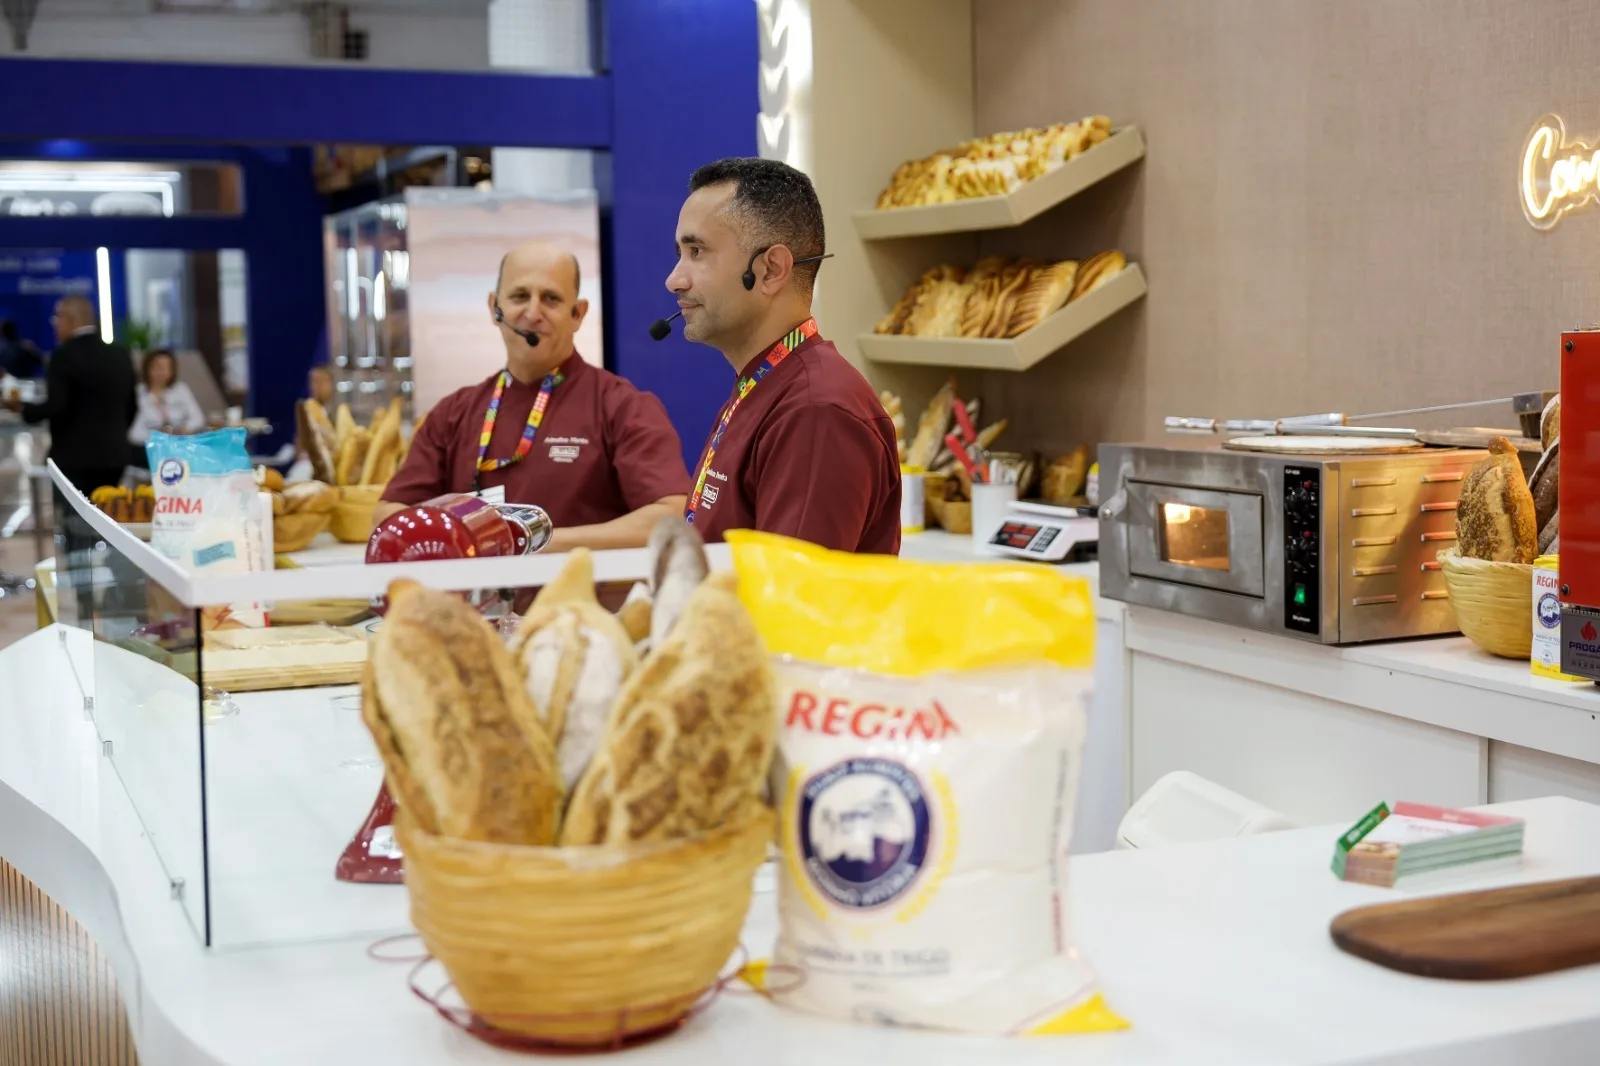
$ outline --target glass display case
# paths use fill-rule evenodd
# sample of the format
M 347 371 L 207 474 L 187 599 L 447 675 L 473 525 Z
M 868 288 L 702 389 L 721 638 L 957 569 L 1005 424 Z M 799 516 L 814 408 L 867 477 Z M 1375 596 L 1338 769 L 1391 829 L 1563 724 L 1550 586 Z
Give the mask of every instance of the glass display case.
M 577 337 L 578 353 L 595 365 L 603 365 L 603 351 L 598 204 L 592 191 L 549 198 L 462 188 L 412 188 L 398 196 L 331 215 L 324 222 L 329 350 L 338 401 L 348 403 L 355 418 L 364 424 L 396 395 L 402 398 L 408 420 L 426 413 L 443 395 L 484 378 L 504 366 L 504 349 L 487 307 L 503 255 L 524 241 L 543 237 L 570 249 L 580 263 L 581 295 L 591 306 Z
M 506 633 L 516 622 L 510 612 L 563 568 L 565 557 L 543 555 L 364 565 L 362 546 L 322 550 L 316 562 L 267 572 L 196 578 L 72 492 L 76 552 L 64 552 L 61 621 L 92 633 L 71 656 L 105 757 L 139 817 L 145 844 L 154 849 L 169 892 L 201 943 L 217 949 L 347 938 L 373 939 L 408 929 L 407 893 L 394 884 L 355 883 L 335 876 L 341 858 L 372 810 L 384 775 L 361 713 L 361 685 L 371 634 L 383 623 L 374 609 L 392 579 L 403 576 L 465 595 Z M 646 552 L 596 552 L 597 578 L 629 585 L 647 575 Z M 227 624 L 229 610 L 245 602 L 267 607 L 271 625 L 256 629 Z

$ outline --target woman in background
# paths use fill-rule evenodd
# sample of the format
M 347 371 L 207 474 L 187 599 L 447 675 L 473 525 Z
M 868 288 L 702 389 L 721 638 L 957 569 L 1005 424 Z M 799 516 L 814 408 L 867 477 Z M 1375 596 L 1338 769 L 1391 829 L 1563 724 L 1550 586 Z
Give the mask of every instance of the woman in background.
M 177 363 L 172 351 L 165 349 L 154 349 L 144 354 L 141 370 L 141 382 L 137 388 L 137 414 L 130 428 L 128 437 L 133 451 L 132 466 L 145 467 L 144 447 L 152 432 L 192 433 L 203 429 L 206 423 L 205 416 L 191 390 L 178 379 Z

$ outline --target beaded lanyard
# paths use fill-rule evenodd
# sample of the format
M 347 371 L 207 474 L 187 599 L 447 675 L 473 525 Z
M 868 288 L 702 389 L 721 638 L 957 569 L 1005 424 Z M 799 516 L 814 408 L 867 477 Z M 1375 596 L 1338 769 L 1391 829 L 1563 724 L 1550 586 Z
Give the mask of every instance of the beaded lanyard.
M 707 474 L 714 459 L 715 453 L 739 405 L 764 377 L 804 341 L 817 335 L 818 328 L 814 318 L 808 318 L 780 340 L 769 350 L 754 373 L 739 380 L 735 394 L 722 415 L 703 456 L 685 512 L 686 521 L 692 524 L 695 519 L 695 512 L 701 499 Z
M 530 452 L 553 391 L 565 379 L 559 371 L 549 374 L 544 378 L 538 395 L 532 407 L 521 437 L 513 455 L 509 458 L 485 459 L 496 422 L 504 391 L 510 380 L 509 371 L 502 371 L 490 400 L 481 432 L 474 478 L 476 488 L 478 473 L 501 470 L 520 461 Z

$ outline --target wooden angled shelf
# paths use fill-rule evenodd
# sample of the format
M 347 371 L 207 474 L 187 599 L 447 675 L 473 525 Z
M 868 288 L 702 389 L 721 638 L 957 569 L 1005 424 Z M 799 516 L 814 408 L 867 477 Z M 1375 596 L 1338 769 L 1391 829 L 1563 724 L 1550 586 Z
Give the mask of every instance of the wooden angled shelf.
M 1012 339 L 926 338 L 873 334 L 858 335 L 858 344 L 864 357 L 875 362 L 916 364 L 1019 371 L 1028 369 L 1114 314 L 1146 295 L 1147 287 L 1140 265 L 1131 263 L 1108 282 L 1063 307 L 1036 326 Z
M 1011 194 L 969 199 L 928 206 L 856 211 L 853 216 L 854 228 L 863 241 L 1014 227 L 1041 214 L 1115 172 L 1141 159 L 1145 152 L 1145 143 L 1137 126 L 1125 126 L 1112 133 L 1110 137 L 1043 176 L 1022 184 Z

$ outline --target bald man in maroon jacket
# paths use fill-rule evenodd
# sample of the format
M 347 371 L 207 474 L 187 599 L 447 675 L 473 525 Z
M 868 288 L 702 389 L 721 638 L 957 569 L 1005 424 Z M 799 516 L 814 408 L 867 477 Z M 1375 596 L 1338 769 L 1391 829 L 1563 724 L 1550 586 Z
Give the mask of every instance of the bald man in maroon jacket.
M 506 353 L 505 369 L 447 395 L 428 414 L 415 433 L 405 463 L 386 486 L 374 513 L 379 521 L 403 508 L 445 493 L 504 489 L 507 502 L 536 504 L 548 511 L 555 528 L 548 551 L 643 547 L 657 521 L 682 511 L 688 482 L 679 439 L 660 401 L 619 377 L 585 362 L 575 349 L 575 337 L 590 306 L 580 295 L 579 263 L 568 250 L 546 241 L 529 241 L 505 255 L 484 312 L 489 325 L 498 330 Z M 486 420 L 490 424 L 489 441 L 482 440 Z
M 685 337 L 721 350 L 736 373 L 735 383 L 708 435 L 692 475 L 685 517 L 707 542 L 719 541 L 727 529 L 750 528 L 787 535 L 837 550 L 897 555 L 900 542 L 900 475 L 894 427 L 869 383 L 822 335 L 811 313 L 812 293 L 826 238 L 821 208 L 809 177 L 779 161 L 727 158 L 696 170 L 676 228 L 678 263 L 665 282 L 683 313 Z

